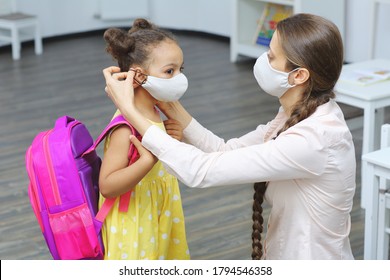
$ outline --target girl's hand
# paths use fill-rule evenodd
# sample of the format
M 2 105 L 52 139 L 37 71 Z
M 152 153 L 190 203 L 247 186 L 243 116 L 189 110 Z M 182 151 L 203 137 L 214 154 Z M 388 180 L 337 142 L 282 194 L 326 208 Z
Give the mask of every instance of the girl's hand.
M 139 159 L 137 160 L 141 160 L 148 164 L 149 164 L 152 166 L 158 161 L 157 157 L 154 156 L 150 151 L 143 147 L 140 141 L 133 135 L 129 136 L 130 140 L 134 145 L 138 151 L 139 155 Z
M 167 134 L 176 139 L 180 142 L 183 138 L 183 128 L 180 122 L 174 119 L 169 119 L 164 121 L 165 128 L 167 132 Z
M 128 105 L 134 105 L 134 98 L 133 79 L 135 74 L 133 71 L 125 72 L 120 72 L 120 67 L 110 66 L 112 67 L 104 68 L 103 72 L 106 82 L 106 86 L 105 90 L 107 94 L 118 109 L 123 113 L 128 109 L 129 109 Z

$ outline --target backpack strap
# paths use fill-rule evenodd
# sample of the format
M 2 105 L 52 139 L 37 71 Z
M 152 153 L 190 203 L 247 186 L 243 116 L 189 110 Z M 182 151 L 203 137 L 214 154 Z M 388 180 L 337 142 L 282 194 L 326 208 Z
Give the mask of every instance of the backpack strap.
M 119 115 L 113 119 L 106 127 L 97 138 L 93 145 L 89 149 L 83 153 L 83 157 L 91 152 L 96 150 L 97 147 L 110 132 L 114 128 L 120 125 L 127 125 L 131 129 L 131 133 L 139 139 L 141 138 L 140 134 L 135 129 L 122 115 Z M 96 219 L 101 222 L 103 222 L 110 211 L 116 200 L 116 198 L 106 198 L 103 204 L 96 215 Z M 121 195 L 119 199 L 119 212 L 127 212 L 129 205 L 131 197 L 131 191 Z M 138 151 L 133 144 L 130 144 L 128 156 L 129 160 L 129 165 L 133 164 L 139 157 Z
M 94 143 L 88 150 L 84 152 L 82 156 L 84 156 L 95 150 L 96 150 L 97 147 L 113 128 L 119 125 L 127 125 L 131 130 L 132 134 L 138 137 L 140 135 L 135 129 L 122 115 L 119 115 L 113 119 L 100 134 Z M 134 145 L 130 145 L 129 154 L 130 156 L 130 151 L 133 153 L 136 149 L 132 147 Z
M 106 217 L 110 211 L 112 207 L 115 202 L 116 198 L 106 198 L 103 204 L 96 215 L 95 219 L 103 223 Z M 99 232 L 101 228 L 100 226 L 99 230 Z

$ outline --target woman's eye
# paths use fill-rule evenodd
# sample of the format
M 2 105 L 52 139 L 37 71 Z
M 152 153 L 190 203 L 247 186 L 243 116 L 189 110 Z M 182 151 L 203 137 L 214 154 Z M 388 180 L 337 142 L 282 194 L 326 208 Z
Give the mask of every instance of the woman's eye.
M 174 71 L 173 69 L 170 69 L 166 71 L 166 73 L 171 75 L 172 73 L 173 75 Z

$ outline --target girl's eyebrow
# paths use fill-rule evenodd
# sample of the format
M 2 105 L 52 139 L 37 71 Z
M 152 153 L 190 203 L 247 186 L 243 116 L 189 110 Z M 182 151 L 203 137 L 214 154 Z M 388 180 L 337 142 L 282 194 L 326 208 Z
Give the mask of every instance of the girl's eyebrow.
M 172 67 L 179 67 L 179 66 L 178 64 L 174 63 L 169 63 L 165 65 L 161 68 Z M 184 61 L 180 66 L 180 67 L 183 67 L 184 63 Z
M 175 63 L 169 63 L 165 65 L 162 67 L 164 68 L 169 66 L 174 67 L 178 65 Z

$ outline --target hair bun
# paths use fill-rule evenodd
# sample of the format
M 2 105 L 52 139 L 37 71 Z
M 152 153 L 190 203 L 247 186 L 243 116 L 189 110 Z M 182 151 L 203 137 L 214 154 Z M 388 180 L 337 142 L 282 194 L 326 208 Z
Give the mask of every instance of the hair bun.
M 134 47 L 134 39 L 127 35 L 128 34 L 124 31 L 116 28 L 111 28 L 107 30 L 106 30 L 103 36 L 103 37 L 107 44 L 107 49 L 106 47 L 107 52 L 111 54 L 112 55 L 114 59 L 120 60 L 121 57 L 129 55 L 128 54 L 128 53 L 133 51 Z
M 139 30 L 152 29 L 154 29 L 154 25 L 147 20 L 142 18 L 136 18 L 138 19 L 134 20 L 132 27 L 129 31 L 129 33 L 132 33 Z

